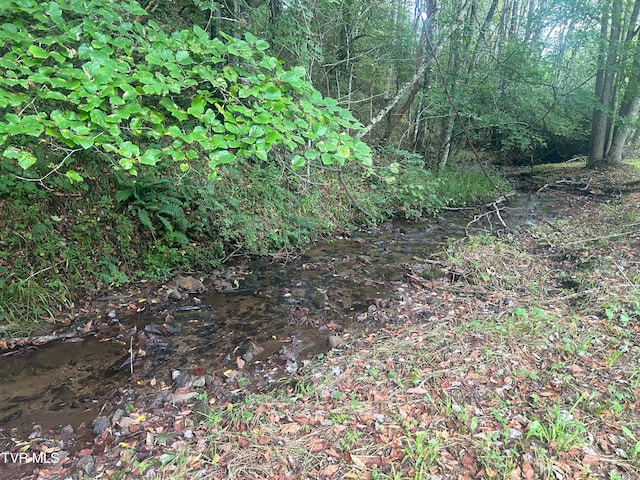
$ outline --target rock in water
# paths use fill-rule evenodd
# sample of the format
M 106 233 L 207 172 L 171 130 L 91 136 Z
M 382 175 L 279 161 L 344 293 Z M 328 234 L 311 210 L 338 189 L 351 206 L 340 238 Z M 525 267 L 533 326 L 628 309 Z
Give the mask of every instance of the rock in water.
M 178 289 L 185 291 L 189 293 L 200 293 L 205 292 L 206 288 L 203 282 L 191 276 L 184 277 L 180 275 L 175 278 L 175 284 Z
M 325 307 L 328 300 L 328 297 L 325 292 L 318 290 L 311 298 L 311 302 L 315 308 L 321 309 Z

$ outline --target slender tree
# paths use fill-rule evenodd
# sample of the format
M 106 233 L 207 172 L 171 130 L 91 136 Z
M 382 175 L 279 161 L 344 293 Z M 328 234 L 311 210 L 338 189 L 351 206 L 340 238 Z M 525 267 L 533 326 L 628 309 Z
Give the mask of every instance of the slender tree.
M 632 124 L 637 120 L 640 107 L 640 89 L 638 75 L 640 68 L 640 46 L 638 42 L 638 18 L 640 14 L 640 0 L 628 3 L 623 0 L 606 0 L 602 2 L 601 19 L 601 39 L 595 88 L 596 105 L 593 110 L 587 167 L 598 168 L 617 164 L 622 161 L 625 144 L 632 130 Z M 618 95 L 618 89 L 624 89 L 622 95 Z M 629 62 L 632 68 L 624 68 Z

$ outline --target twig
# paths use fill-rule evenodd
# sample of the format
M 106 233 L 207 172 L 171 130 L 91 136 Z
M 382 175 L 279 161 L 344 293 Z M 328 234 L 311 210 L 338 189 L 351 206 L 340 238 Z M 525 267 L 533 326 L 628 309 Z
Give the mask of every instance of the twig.
M 492 208 L 492 209 L 480 215 L 476 215 L 473 220 L 472 220 L 466 225 L 465 230 L 468 236 L 468 230 L 471 225 L 477 222 L 485 217 L 489 224 L 489 230 L 493 232 L 493 226 L 490 217 L 491 213 L 495 214 L 498 219 L 504 228 L 508 227 L 507 226 L 502 217 L 500 213 L 501 207 L 498 205 L 508 200 L 505 195 L 501 195 L 499 198 L 490 203 L 485 205 L 484 208 Z
M 562 248 L 583 243 L 617 237 L 630 235 L 634 235 L 638 233 L 637 231 L 632 231 L 630 232 L 624 232 L 611 234 L 598 237 L 593 237 L 586 239 L 570 242 L 562 246 Z M 640 222 L 626 225 L 622 227 L 632 227 L 640 225 Z
M 342 186 L 346 195 L 353 206 L 368 218 L 371 218 L 372 216 L 370 213 L 359 205 L 358 204 L 353 197 L 342 175 L 342 170 L 338 170 L 338 176 L 340 183 Z
M 130 338 L 130 350 L 129 348 L 130 355 L 130 373 L 132 378 L 133 378 L 134 372 L 134 360 L 133 339 L 134 337 L 137 333 L 137 325 L 134 329 L 132 334 Z
M 17 175 L 11 175 L 15 178 L 25 181 L 31 182 L 38 183 L 44 188 L 49 191 L 53 190 L 45 185 L 44 182 L 48 177 L 54 173 L 57 173 L 64 165 L 68 158 L 72 156 L 75 153 L 81 150 L 80 148 L 70 150 L 66 156 L 55 166 L 47 173 L 43 176 L 39 178 L 32 178 L 24 177 Z
M 503 219 L 502 218 L 500 213 L 500 209 L 498 206 L 497 202 L 494 202 L 493 206 L 495 207 L 495 213 L 497 217 L 500 221 L 502 225 L 502 226 L 506 228 L 507 226 Z
M 635 287 L 636 287 L 636 284 L 629 279 L 621 267 L 614 261 L 613 264 L 615 265 L 618 270 L 629 284 L 630 286 Z

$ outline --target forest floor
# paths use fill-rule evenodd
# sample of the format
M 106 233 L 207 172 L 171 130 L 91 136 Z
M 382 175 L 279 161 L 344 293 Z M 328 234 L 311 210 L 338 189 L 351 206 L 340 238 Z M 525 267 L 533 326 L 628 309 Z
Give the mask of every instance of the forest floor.
M 640 169 L 630 166 L 603 174 L 567 166 L 538 168 L 521 176 L 531 185 L 531 196 L 553 189 L 564 202 L 555 220 L 499 235 L 477 234 L 451 243 L 443 253 L 426 260 L 447 275 L 430 281 L 409 268 L 403 283 L 382 309 L 392 322 L 382 329 L 342 338 L 329 353 L 306 363 L 295 375 L 287 376 L 272 389 L 240 396 L 235 402 L 219 400 L 194 382 L 173 392 L 172 401 L 145 407 L 133 405 L 110 420 L 89 448 L 73 453 L 56 465 L 38 469 L 33 478 L 94 478 L 311 479 L 639 479 L 640 475 Z

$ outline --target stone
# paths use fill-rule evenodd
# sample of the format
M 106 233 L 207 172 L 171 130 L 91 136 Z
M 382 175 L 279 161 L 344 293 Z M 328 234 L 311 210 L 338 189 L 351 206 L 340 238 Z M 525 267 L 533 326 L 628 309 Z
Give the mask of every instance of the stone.
M 173 302 L 176 302 L 182 299 L 182 295 L 179 290 L 175 289 L 171 289 L 168 293 L 168 299 Z
M 126 415 L 123 409 L 117 409 L 113 414 L 111 418 L 111 423 L 114 425 L 124 416 Z
M 318 309 L 321 309 L 325 307 L 328 299 L 328 297 L 325 293 L 321 291 L 317 291 L 311 298 L 311 301 L 312 305 Z
M 92 426 L 92 432 L 94 436 L 98 436 L 104 432 L 106 428 L 110 426 L 110 422 L 109 418 L 103 416 L 99 416 L 93 421 Z
M 184 402 L 185 403 L 192 399 L 194 397 L 198 395 L 198 393 L 194 391 L 193 392 L 181 393 L 174 393 L 173 396 L 173 403 L 180 403 Z
M 343 342 L 343 337 L 335 335 L 332 335 L 328 337 L 327 342 L 329 348 L 331 349 L 336 348 L 342 344 Z
M 185 276 L 187 277 L 180 276 L 175 277 L 175 286 L 180 290 L 185 291 L 189 293 L 200 293 L 205 292 L 206 288 L 202 281 L 191 276 Z
M 94 458 L 90 455 L 84 455 L 79 459 L 77 463 L 77 467 L 85 472 L 89 476 L 93 476 L 95 465 Z

